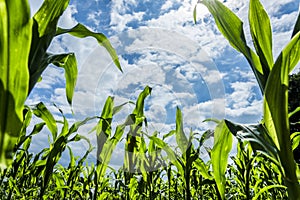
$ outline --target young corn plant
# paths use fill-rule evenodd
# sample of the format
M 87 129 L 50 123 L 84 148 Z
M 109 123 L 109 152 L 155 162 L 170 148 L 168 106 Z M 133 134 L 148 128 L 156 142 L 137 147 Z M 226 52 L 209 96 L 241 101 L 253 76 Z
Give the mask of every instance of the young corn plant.
M 78 134 L 74 134 L 80 126 L 81 126 L 94 118 L 88 118 L 82 121 L 76 122 L 70 126 L 62 112 L 63 121 L 56 121 L 48 109 L 41 102 L 31 108 L 27 106 L 24 123 L 22 127 L 21 134 L 15 147 L 17 153 L 15 155 L 14 160 L 11 166 L 7 168 L 1 173 L 2 177 L 1 188 L 1 198 L 8 199 L 43 199 L 56 197 L 60 199 L 70 199 L 69 196 L 77 191 L 83 191 L 83 189 L 79 183 L 81 173 L 85 170 L 82 166 L 87 156 L 93 149 L 88 140 L 84 137 Z M 35 155 L 29 152 L 29 149 L 33 136 L 41 132 L 46 125 L 52 136 L 49 140 L 49 147 L 43 149 Z M 89 148 L 81 159 L 76 162 L 71 149 L 68 147 L 69 143 L 78 141 L 83 139 L 89 143 Z M 58 164 L 58 162 L 66 148 L 68 148 L 70 153 L 70 163 L 68 168 L 65 168 Z M 30 122 L 33 115 L 42 119 L 42 122 L 35 124 L 32 130 L 26 135 Z M 61 123 L 63 124 L 59 133 L 57 126 Z
M 242 21 L 229 9 L 217 0 L 200 0 L 199 2 L 205 5 L 213 16 L 220 31 L 229 42 L 231 46 L 244 55 L 251 67 L 258 82 L 262 94 L 264 98 L 264 114 L 261 124 L 254 126 L 248 126 L 237 125 L 226 120 L 220 122 L 215 131 L 215 140 L 212 152 L 212 162 L 215 179 L 223 200 L 225 196 L 225 174 L 227 163 L 228 154 L 232 146 L 232 133 L 240 139 L 250 141 L 253 149 L 262 152 L 270 157 L 273 161 L 279 165 L 283 174 L 283 181 L 288 191 L 289 199 L 300 199 L 300 186 L 296 174 L 297 168 L 293 156 L 290 135 L 288 105 L 288 75 L 294 68 L 298 64 L 300 56 L 300 31 L 299 15 L 293 31 L 291 39 L 274 62 L 272 50 L 272 33 L 270 21 L 267 14 L 259 0 L 250 0 L 249 7 L 249 17 L 250 30 L 255 51 L 248 46 L 245 37 Z M 196 20 L 196 11 L 194 16 Z
M 187 138 L 184 132 L 183 127 L 183 122 L 181 110 L 177 107 L 176 118 L 176 129 L 171 131 L 166 135 L 165 135 L 163 139 L 175 134 L 177 146 L 180 151 L 179 154 L 175 151 L 165 142 L 159 138 L 153 136 L 149 136 L 150 140 L 151 140 L 160 148 L 165 151 L 171 164 L 175 166 L 178 174 L 182 180 L 183 184 L 183 193 L 182 197 L 188 200 L 192 199 L 192 185 L 191 181 L 192 171 L 197 169 L 200 173 L 205 179 L 212 179 L 212 176 L 208 172 L 207 167 L 203 161 L 199 156 L 200 147 L 196 150 L 191 142 L 194 138 L 194 134 L 191 130 L 189 137 Z
M 226 198 L 232 198 L 234 194 L 238 199 L 283 199 L 287 198 L 286 187 L 282 183 L 282 174 L 277 165 L 268 159 L 264 154 L 258 153 L 254 153 L 252 149 L 250 144 L 246 142 L 239 141 L 237 145 L 237 154 L 234 158 L 232 155 L 232 159 L 234 163 L 230 165 L 226 173 L 227 177 L 226 188 Z
M 1 0 L 0 3 L 0 63 L 0 116 L 0 167 L 4 168 L 12 162 L 14 146 L 18 140 L 24 119 L 23 113 L 25 100 L 34 87 L 37 82 L 41 80 L 41 76 L 44 70 L 51 64 L 64 69 L 66 82 L 66 96 L 70 106 L 71 104 L 77 77 L 77 64 L 74 52 L 56 55 L 46 51 L 54 38 L 67 33 L 79 38 L 92 37 L 109 52 L 116 66 L 121 70 L 121 67 L 115 51 L 106 37 L 101 33 L 96 33 L 89 30 L 82 24 L 78 24 L 74 27 L 70 29 L 64 29 L 57 27 L 58 20 L 69 4 L 69 0 L 45 0 L 39 10 L 31 18 L 29 4 L 27 0 Z

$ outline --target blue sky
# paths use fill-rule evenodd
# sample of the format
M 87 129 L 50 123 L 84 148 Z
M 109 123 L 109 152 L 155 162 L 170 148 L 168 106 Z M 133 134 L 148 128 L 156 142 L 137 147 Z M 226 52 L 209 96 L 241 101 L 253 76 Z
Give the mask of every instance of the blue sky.
M 99 115 L 105 99 L 110 95 L 115 97 L 116 104 L 120 104 L 129 100 L 135 100 L 146 84 L 153 88 L 152 95 L 146 100 L 146 116 L 150 123 L 148 131 L 159 130 L 163 135 L 174 128 L 176 105 L 182 109 L 184 120 L 186 127 L 201 132 L 214 126 L 210 124 L 201 122 L 207 118 L 225 118 L 241 123 L 256 123 L 260 120 L 262 111 L 262 98 L 254 76 L 246 60 L 238 53 L 230 47 L 228 43 L 218 31 L 212 17 L 203 5 L 197 5 L 197 24 L 193 24 L 193 10 L 197 0 L 174 0 L 160 1 L 138 0 L 99 0 L 89 1 L 71 0 L 70 5 L 59 22 L 59 27 L 70 28 L 79 22 L 88 26 L 91 30 L 104 33 L 110 40 L 118 53 L 124 73 L 118 71 L 105 50 L 97 45 L 96 41 L 91 38 L 80 40 L 67 35 L 55 39 L 49 50 L 54 53 L 75 52 L 78 61 L 79 75 L 74 98 L 73 108 L 75 115 L 71 116 L 71 110 L 68 105 L 65 96 L 63 71 L 50 66 L 43 75 L 43 81 L 38 84 L 27 101 L 28 105 L 44 101 L 54 113 L 58 112 L 51 105 L 55 102 L 70 118 L 71 122 L 88 116 Z M 263 0 L 262 3 L 270 16 L 274 33 L 273 40 L 273 50 L 276 57 L 289 40 L 299 9 L 299 0 L 281 0 L 275 1 Z M 248 6 L 248 0 L 228 0 L 224 3 L 243 20 L 247 41 L 251 41 L 247 20 Z M 32 149 L 37 150 L 47 145 L 47 134 L 40 134 L 36 139 Z M 129 105 L 115 118 L 115 123 L 122 122 L 125 116 L 131 112 L 134 107 Z M 112 161 L 115 166 L 119 165 L 118 159 L 123 153 L 122 144 L 117 149 Z M 42 0 L 30 0 L 33 14 L 41 4 Z M 85 150 L 87 145 L 71 145 L 75 152 L 79 154 Z M 92 124 L 81 130 L 84 136 Z M 94 144 L 95 139 L 93 135 L 89 135 Z

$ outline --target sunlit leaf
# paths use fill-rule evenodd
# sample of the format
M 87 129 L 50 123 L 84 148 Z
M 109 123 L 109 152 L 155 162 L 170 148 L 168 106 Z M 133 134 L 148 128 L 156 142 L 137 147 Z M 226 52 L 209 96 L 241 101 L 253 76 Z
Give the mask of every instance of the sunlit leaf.
M 256 51 L 260 59 L 262 65 L 264 66 L 263 69 L 265 69 L 265 75 L 266 77 L 271 69 L 272 69 L 273 65 L 272 43 L 272 33 L 270 21 L 268 15 L 264 9 L 262 5 L 259 0 L 250 0 L 249 11 L 249 22 L 251 34 Z
M 70 105 L 72 104 L 72 100 L 76 84 L 78 72 L 77 66 L 77 62 L 74 53 L 68 53 L 70 54 L 51 55 L 48 58 L 48 62 L 53 64 L 59 67 L 64 68 L 65 73 L 66 85 L 66 92 L 67 100 Z
M 177 107 L 176 116 L 176 142 L 179 147 L 181 151 L 181 153 L 185 153 L 187 149 L 189 144 L 188 143 L 187 137 L 185 135 L 183 128 L 183 123 L 181 110 Z
M 65 10 L 69 4 L 69 0 L 45 0 L 40 8 L 36 13 L 34 16 L 34 18 L 37 22 L 38 23 L 39 37 L 41 37 L 50 32 L 53 31 L 53 28 L 56 28 L 58 20 Z
M 213 16 L 218 27 L 220 31 L 233 47 L 244 55 L 248 61 L 257 79 L 262 93 L 263 93 L 267 79 L 268 78 L 264 76 L 264 72 L 269 70 L 268 69 L 264 69 L 260 62 L 259 58 L 248 46 L 246 41 L 244 32 L 243 27 L 243 22 L 229 9 L 225 6 L 218 0 L 203 0 L 200 2 L 205 5 Z
M 283 50 L 277 59 L 271 72 L 268 79 L 265 90 L 264 101 L 264 122 L 267 129 L 274 142 L 279 150 L 280 161 L 284 170 L 286 179 L 290 180 L 286 182 L 286 186 L 288 187 L 289 195 L 295 196 L 299 196 L 300 188 L 299 184 L 294 184 L 294 182 L 297 182 L 296 173 L 296 167 L 293 155 L 292 148 L 289 135 L 290 131 L 289 127 L 288 108 L 288 89 L 289 79 L 288 75 L 299 61 L 300 55 L 300 32 L 298 32 L 292 39 L 289 43 Z
M 120 71 L 122 71 L 122 69 L 117 55 L 115 50 L 112 46 L 110 42 L 104 34 L 100 33 L 93 32 L 87 29 L 84 25 L 80 24 L 77 24 L 76 26 L 70 29 L 66 29 L 58 28 L 57 33 L 57 35 L 68 33 L 76 37 L 82 38 L 89 37 L 94 37 L 98 42 L 101 45 L 108 51 L 113 61 Z
M 176 153 L 171 149 L 169 145 L 159 138 L 157 137 L 149 136 L 149 140 L 150 139 L 160 148 L 165 151 L 168 157 L 167 157 L 174 166 L 176 166 L 176 167 L 178 171 L 181 175 L 184 175 L 184 170 L 182 166 L 178 160 L 177 157 Z
M 246 141 L 250 142 L 251 146 L 252 147 L 254 151 L 258 151 L 272 157 L 277 160 L 278 158 L 278 150 L 272 139 L 265 128 L 262 124 L 254 125 L 247 125 L 249 126 L 244 125 L 236 124 L 225 119 L 225 123 L 228 128 L 232 134 L 236 136 L 239 140 Z
M 24 104 L 26 99 L 28 90 L 29 74 L 27 66 L 28 66 L 28 60 L 30 49 L 30 43 L 32 35 L 31 30 L 32 21 L 30 18 L 30 9 L 27 0 L 13 1 L 9 1 L 1 0 L 0 3 L 0 66 L 0 123 L 0 168 L 4 167 L 8 164 L 10 164 L 13 156 L 13 149 L 14 145 L 17 141 L 22 125 Z
M 295 132 L 293 133 L 292 133 L 290 137 L 292 142 L 292 150 L 294 150 L 299 146 L 300 140 L 300 132 Z
M 58 132 L 56 121 L 51 113 L 43 103 L 42 102 L 38 104 L 33 108 L 32 109 L 34 114 L 38 117 L 44 120 L 48 128 L 52 134 L 53 139 L 54 141 L 57 137 L 57 130 Z
M 225 174 L 227 166 L 228 159 L 229 153 L 230 152 L 232 148 L 232 144 L 233 140 L 231 132 L 230 132 L 225 123 L 225 121 L 221 121 L 221 123 L 217 125 L 214 135 L 214 144 L 213 148 L 211 152 L 211 159 L 214 177 L 217 185 L 217 187 L 222 198 L 223 200 L 225 197 L 225 191 L 226 181 Z

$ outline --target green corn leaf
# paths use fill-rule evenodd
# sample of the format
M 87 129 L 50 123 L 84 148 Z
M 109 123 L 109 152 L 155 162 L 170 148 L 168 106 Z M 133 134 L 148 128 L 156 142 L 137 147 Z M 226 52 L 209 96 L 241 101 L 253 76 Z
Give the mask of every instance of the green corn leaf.
M 114 107 L 113 110 L 113 115 L 114 115 L 121 111 L 123 107 L 129 103 L 133 103 L 130 101 L 128 102 L 126 102 L 120 105 Z
M 47 123 L 42 122 L 42 123 L 35 124 L 33 129 L 30 134 L 26 136 L 24 135 L 20 137 L 19 136 L 18 142 L 15 147 L 17 149 L 19 149 L 24 142 L 28 139 L 32 137 L 34 135 L 40 132 L 41 132 L 41 131 L 46 124 Z
M 266 77 L 271 69 L 272 69 L 273 65 L 272 43 L 272 33 L 270 21 L 268 14 L 267 14 L 259 0 L 250 0 L 249 11 L 249 21 L 251 34 L 256 51 L 260 59 L 262 66 L 263 64 L 263 69 L 268 70 L 265 73 Z
M 152 88 L 148 86 L 147 85 L 141 93 L 140 93 L 136 103 L 136 106 L 133 112 L 133 114 L 135 114 L 137 119 L 143 118 L 144 116 L 144 101 L 147 96 L 151 94 L 151 92 Z
M 196 4 L 193 11 L 193 18 L 195 25 L 197 22 L 197 4 Z
M 34 19 L 37 21 L 38 25 L 39 37 L 41 37 L 53 31 L 53 28 L 56 28 L 58 20 L 65 10 L 69 4 L 69 0 L 45 0 L 40 8 L 34 16 Z
M 52 134 L 53 140 L 53 141 L 56 140 L 58 131 L 56 122 L 52 114 L 51 113 L 43 103 L 42 102 L 36 105 L 36 106 L 32 108 L 34 115 L 44 120 L 48 128 Z
M 178 145 L 180 149 L 183 154 L 185 153 L 188 147 L 188 141 L 183 129 L 183 123 L 181 110 L 177 107 L 176 116 L 176 139 L 177 145 Z
M 227 166 L 228 158 L 230 152 L 232 148 L 233 139 L 231 133 L 227 127 L 224 120 L 220 122 L 215 129 L 214 138 L 214 143 L 213 148 L 211 152 L 211 159 L 214 177 L 217 185 L 218 190 L 223 200 L 225 197 L 225 189 L 226 181 L 225 174 Z
M 80 127 L 84 125 L 88 122 L 92 120 L 99 118 L 95 116 L 96 117 L 88 117 L 81 121 L 76 122 L 72 125 L 66 135 L 65 133 L 65 136 L 68 136 L 72 134 L 73 133 L 77 132 L 77 131 L 79 128 Z
M 231 11 L 218 0 L 201 0 L 200 2 L 204 4 L 208 9 L 213 16 L 218 27 L 220 31 L 229 42 L 231 46 L 243 54 L 247 59 L 257 79 L 262 93 L 263 93 L 267 78 L 263 74 L 268 71 L 268 69 L 264 69 L 260 62 L 259 58 L 247 45 L 243 28 L 243 22 Z
M 171 130 L 170 132 L 164 135 L 163 136 L 163 140 L 175 134 L 176 132 L 176 130 Z
M 152 155 L 156 153 L 156 146 L 153 140 L 151 140 L 149 141 L 148 150 L 149 154 Z M 158 133 L 156 130 L 152 135 L 152 137 L 157 137 Z
M 298 31 L 298 33 L 293 37 L 289 43 L 282 52 L 278 59 L 275 64 L 275 66 L 277 62 L 278 65 L 281 61 L 281 65 L 287 65 L 289 70 L 289 73 L 291 73 L 295 67 L 299 62 L 300 58 L 300 31 Z
M 300 197 L 300 186 L 293 183 L 297 182 L 296 171 L 296 167 L 293 156 L 289 133 L 290 133 L 289 125 L 288 112 L 288 89 L 289 79 L 288 75 L 299 61 L 300 55 L 300 32 L 298 32 L 291 40 L 287 46 L 283 50 L 277 59 L 271 72 L 268 79 L 265 90 L 264 101 L 264 119 L 265 125 L 268 131 L 274 142 L 279 150 L 279 155 L 280 161 L 285 173 L 284 177 L 286 186 L 288 187 L 288 191 L 289 195 L 294 195 L 290 198 L 295 198 L 296 196 Z
M 69 54 L 51 55 L 48 58 L 48 63 L 52 63 L 58 67 L 64 68 L 65 72 L 66 86 L 66 92 L 67 100 L 70 105 L 72 105 L 72 100 L 76 84 L 78 72 L 77 65 L 76 57 L 75 57 L 74 53 L 67 53 Z
M 251 146 L 254 151 L 258 151 L 272 157 L 276 160 L 278 160 L 278 150 L 272 139 L 265 128 L 262 124 L 245 126 L 244 125 L 236 124 L 225 119 L 225 123 L 228 128 L 232 134 L 242 141 L 246 141 L 250 142 Z
M 51 42 L 55 36 L 57 28 L 57 23 L 60 17 L 63 13 L 69 4 L 69 0 L 45 0 L 41 7 L 36 13 L 33 18 L 32 35 L 31 47 L 30 51 L 29 64 L 28 69 L 29 67 L 30 76 L 29 89 L 28 94 L 30 93 L 35 85 L 40 79 L 41 75 L 48 65 L 49 64 L 48 60 L 49 54 L 46 52 Z
M 69 0 L 45 0 L 41 7 L 36 13 L 33 18 L 32 35 L 31 47 L 30 52 L 29 65 L 28 67 L 30 72 L 29 93 L 30 93 L 35 85 L 40 79 L 41 75 L 48 65 L 49 64 L 48 60 L 49 54 L 48 56 L 47 50 L 52 41 L 55 36 L 57 28 L 57 23 L 60 17 L 63 13 L 69 4 Z
M 291 134 L 290 138 L 292 142 L 292 150 L 294 150 L 299 146 L 300 140 L 300 132 L 295 132 Z
M 103 149 L 103 147 L 106 142 L 111 135 L 111 126 L 113 115 L 114 102 L 112 97 L 109 96 L 106 101 L 102 112 L 101 117 L 96 127 L 97 141 L 97 159 L 101 159 L 99 157 Z
M 208 130 L 204 132 L 201 137 L 199 141 L 199 145 L 200 147 L 203 146 L 204 142 L 208 139 L 212 137 L 213 137 L 214 132 L 212 130 Z
M 261 195 L 265 192 L 266 192 L 271 189 L 276 188 L 281 188 L 286 189 L 286 186 L 280 185 L 276 184 L 278 185 L 269 185 L 261 189 L 260 190 L 258 193 L 257 192 L 253 198 L 253 200 L 260 199 L 260 195 Z
M 26 134 L 26 130 L 29 126 L 32 118 L 32 113 L 31 109 L 27 106 L 25 106 L 25 108 L 23 112 L 25 115 L 24 114 L 24 119 L 21 131 L 20 132 L 19 138 L 22 137 L 24 137 Z
M 169 145 L 159 138 L 157 137 L 152 136 L 148 136 L 150 140 L 151 140 L 160 148 L 165 151 L 168 157 L 167 157 L 170 162 L 176 167 L 179 173 L 183 176 L 184 176 L 184 170 L 182 166 L 178 160 L 179 157 L 176 154 Z
M 59 111 L 61 114 L 63 118 L 63 127 L 62 127 L 60 135 L 66 135 L 68 133 L 69 129 L 69 124 L 65 116 L 64 115 L 62 110 L 57 107 L 56 107 Z
M 214 178 L 208 173 L 209 168 L 207 166 L 203 161 L 201 158 L 197 158 L 193 163 L 193 165 L 195 165 L 197 169 L 203 177 L 203 178 L 211 180 Z
M 104 145 L 99 157 L 99 160 L 101 164 L 97 170 L 99 174 L 99 177 L 104 177 L 106 170 L 111 158 L 113 151 L 123 135 L 125 127 L 125 125 L 120 125 L 116 128 L 114 136 L 108 139 L 106 143 Z
M 29 74 L 27 66 L 30 49 L 32 19 L 30 19 L 30 12 L 29 5 L 27 0 L 13 0 L 9 1 L 5 0 L 1 0 L 0 3 L 0 66 L 0 123 L 0 168 L 5 167 L 11 163 L 13 155 L 13 149 L 18 137 L 22 126 L 24 105 L 27 95 L 28 90 Z
M 42 195 L 43 194 L 49 183 L 51 176 L 52 178 L 53 169 L 55 165 L 58 161 L 60 158 L 62 153 L 65 149 L 66 145 L 66 138 L 62 136 L 60 136 L 54 143 L 51 148 L 47 158 L 43 179 L 43 186 L 41 190 Z
M 271 72 L 266 86 L 264 106 L 264 121 L 269 132 L 274 142 L 279 150 L 280 150 L 281 145 L 285 144 L 289 138 L 287 134 L 284 134 L 289 132 L 288 109 L 288 74 L 292 71 L 299 61 L 300 57 L 300 32 L 298 32 L 284 49 L 281 53 L 277 59 Z
M 144 137 L 137 137 L 138 148 L 137 157 L 137 163 L 138 169 L 142 174 L 142 176 L 145 182 L 147 181 L 147 176 L 148 176 L 147 172 L 147 167 L 149 167 L 150 166 L 149 161 L 146 156 L 147 148 L 147 146 Z
M 70 162 L 68 168 L 73 168 L 75 166 L 76 162 L 72 149 L 68 146 L 67 147 L 69 152 Z
M 138 187 L 138 182 L 136 177 L 132 177 L 130 180 L 130 183 L 128 187 L 129 187 L 129 195 L 130 199 L 137 199 L 138 195 L 137 189 Z
M 122 70 L 122 69 L 117 55 L 115 50 L 105 35 L 101 33 L 96 33 L 89 30 L 83 25 L 81 24 L 77 24 L 76 26 L 70 29 L 66 29 L 58 28 L 56 35 L 60 35 L 63 34 L 68 33 L 76 37 L 82 38 L 89 37 L 94 37 L 98 42 L 101 45 L 107 50 L 115 64 L 121 72 Z

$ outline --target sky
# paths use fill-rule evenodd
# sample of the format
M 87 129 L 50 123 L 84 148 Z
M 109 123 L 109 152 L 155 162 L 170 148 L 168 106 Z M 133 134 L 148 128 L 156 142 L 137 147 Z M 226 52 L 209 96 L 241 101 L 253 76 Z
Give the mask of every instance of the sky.
M 42 100 L 59 119 L 59 113 L 53 104 L 61 108 L 71 122 L 83 119 L 88 116 L 100 115 L 104 102 L 108 96 L 114 96 L 115 105 L 130 101 L 135 101 L 140 93 L 147 84 L 153 88 L 152 93 L 145 103 L 145 114 L 149 123 L 146 131 L 151 134 L 155 130 L 159 131 L 161 136 L 167 133 L 175 127 L 175 115 L 177 106 L 182 110 L 186 133 L 192 128 L 196 132 L 202 133 L 214 127 L 213 123 L 202 122 L 207 118 L 228 119 L 238 123 L 255 124 L 259 122 L 262 116 L 262 98 L 255 77 L 244 57 L 233 49 L 219 32 L 212 17 L 203 5 L 197 4 L 197 23 L 193 23 L 193 10 L 197 0 L 174 0 L 160 1 L 138 0 L 93 0 L 87 1 L 71 0 L 70 5 L 58 23 L 61 28 L 70 28 L 79 23 L 86 25 L 90 30 L 103 33 L 109 38 L 119 57 L 124 73 L 118 71 L 105 49 L 97 44 L 93 38 L 80 39 L 65 35 L 55 38 L 48 50 L 53 53 L 75 52 L 77 59 L 79 71 L 77 84 L 73 100 L 73 114 L 65 98 L 64 79 L 63 70 L 52 66 L 48 67 L 43 76 L 43 81 L 38 83 L 25 103 L 32 106 Z M 299 0 L 281 0 L 275 1 L 263 0 L 262 3 L 270 17 L 273 31 L 273 53 L 276 58 L 290 38 L 299 9 Z M 247 19 L 248 11 L 248 0 L 227 0 L 223 3 L 237 14 L 243 21 L 247 42 L 251 41 Z M 48 145 L 48 135 L 45 130 L 45 134 L 40 134 L 36 136 L 32 145 L 32 150 L 37 152 Z M 117 146 L 110 165 L 117 167 L 121 166 L 120 158 L 124 155 L 124 140 Z M 132 112 L 134 106 L 128 103 L 114 119 L 114 125 L 124 122 L 125 117 Z M 80 155 L 89 147 L 83 142 L 70 145 L 76 155 Z M 88 137 L 96 145 L 95 134 L 86 134 L 94 124 L 93 122 L 80 129 L 79 133 Z M 32 14 L 36 12 L 43 0 L 30 0 Z M 62 162 L 67 163 L 68 156 L 64 155 Z M 170 143 L 174 142 L 174 138 L 170 138 Z M 92 162 L 95 157 L 88 157 Z M 299 72 L 299 66 L 294 72 Z

